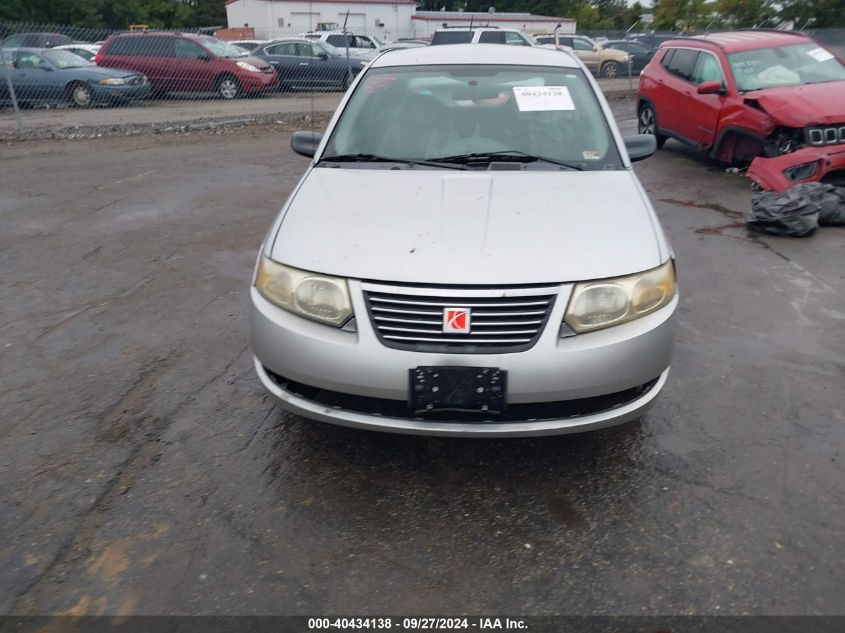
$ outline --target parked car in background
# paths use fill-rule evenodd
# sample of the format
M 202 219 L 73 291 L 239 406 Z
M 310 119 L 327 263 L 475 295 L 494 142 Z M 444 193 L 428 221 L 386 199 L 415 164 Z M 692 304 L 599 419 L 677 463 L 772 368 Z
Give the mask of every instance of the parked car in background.
M 636 40 L 608 40 L 601 45 L 606 49 L 614 49 L 628 53 L 630 67 L 632 72 L 637 74 L 641 72 L 655 54 L 655 50 L 644 44 Z
M 638 93 L 638 126 L 641 133 L 655 135 L 659 146 L 672 137 L 702 149 L 714 158 L 727 163 L 750 164 L 747 175 L 763 189 L 781 191 L 799 182 L 824 181 L 845 185 L 845 65 L 811 37 L 792 32 L 736 31 L 690 37 L 665 43 L 641 75 Z
M 92 61 L 101 47 L 100 45 L 75 43 L 76 44 L 70 44 L 55 46 L 54 48 L 58 50 L 66 50 L 79 56 L 89 61 Z
M 95 57 L 95 62 L 100 66 L 131 69 L 145 74 L 156 93 L 163 94 L 170 92 L 215 92 L 224 99 L 233 99 L 245 94 L 257 94 L 269 91 L 276 87 L 277 79 L 272 67 L 265 61 L 251 56 L 245 51 L 211 36 L 166 32 L 140 32 L 114 35 L 109 38 Z
M 87 107 L 97 104 L 112 104 L 145 97 L 150 93 L 151 87 L 142 73 L 119 69 L 101 68 L 77 55 L 65 50 L 37 48 L 3 49 L 4 62 L 18 101 L 26 104 L 67 103 L 80 107 Z M 0 101 L 5 102 L 11 98 L 6 81 L 0 81 Z
M 350 55 L 354 55 L 366 53 L 376 49 L 383 44 L 379 39 L 366 35 L 356 35 L 348 32 L 336 31 L 317 31 L 304 33 L 301 36 L 308 39 L 325 43 L 339 50 L 342 50 L 345 56 L 347 47 Z
M 362 54 L 357 56 L 357 59 L 362 60 L 369 61 L 380 55 L 380 54 L 396 50 L 424 47 L 430 45 L 426 42 L 408 41 L 401 41 L 383 45 L 368 53 Z
M 479 43 L 501 44 L 523 46 L 533 46 L 534 42 L 530 37 L 518 30 L 500 29 L 493 27 L 450 27 L 436 30 L 432 36 L 431 45 Z
M 474 437 L 544 435 L 597 429 L 637 418 L 652 404 L 668 378 L 678 305 L 673 252 L 631 163 L 655 152 L 653 137 L 633 136 L 623 141 L 607 102 L 572 54 L 533 47 L 457 45 L 393 51 L 372 61 L 325 133 L 297 132 L 291 141 L 294 151 L 314 159 L 261 246 L 250 293 L 251 348 L 260 381 L 285 409 L 309 418 L 357 428 L 404 433 Z M 564 194 L 567 208 L 548 203 Z
M 68 36 L 59 33 L 37 32 L 33 33 L 20 33 L 11 35 L 2 41 L 2 48 L 48 48 L 60 45 L 77 43 L 74 39 Z
M 345 90 L 369 61 L 356 57 L 347 57 L 344 51 L 339 50 L 321 41 L 302 38 L 289 38 L 269 42 L 254 51 L 253 55 L 273 67 L 278 77 L 278 85 L 280 89 L 302 88 L 332 88 Z
M 233 41 L 228 41 L 228 43 L 244 50 L 251 53 L 253 51 L 261 45 L 266 43 L 269 40 L 235 40 Z
M 629 57 L 627 53 L 613 48 L 605 48 L 587 37 L 575 35 L 557 35 L 553 33 L 535 36 L 536 43 L 543 45 L 559 45 L 572 49 L 576 55 L 592 73 L 604 78 L 614 78 L 626 73 Z

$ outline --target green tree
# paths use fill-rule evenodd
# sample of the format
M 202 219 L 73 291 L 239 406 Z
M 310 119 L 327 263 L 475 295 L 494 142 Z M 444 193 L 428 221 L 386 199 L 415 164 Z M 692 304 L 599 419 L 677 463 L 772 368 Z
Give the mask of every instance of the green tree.
M 842 0 L 784 0 L 780 3 L 781 9 L 778 18 L 785 21 L 794 21 L 796 28 L 800 28 L 808 25 L 814 28 L 828 28 L 845 27 L 845 8 Z
M 737 28 L 745 28 L 763 25 L 771 20 L 775 13 L 770 3 L 766 0 L 717 0 L 716 9 L 721 24 Z

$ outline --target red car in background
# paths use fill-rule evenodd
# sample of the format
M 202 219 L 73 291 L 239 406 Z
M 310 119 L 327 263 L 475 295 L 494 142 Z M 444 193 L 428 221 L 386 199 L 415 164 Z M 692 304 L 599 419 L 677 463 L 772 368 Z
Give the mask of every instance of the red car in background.
M 155 32 L 113 34 L 104 44 L 93 60 L 99 66 L 132 70 L 145 74 L 157 95 L 169 92 L 217 92 L 223 99 L 233 99 L 245 94 L 262 93 L 277 87 L 277 75 L 267 62 L 250 56 L 248 52 L 213 37 L 180 33 Z
M 733 164 L 750 164 L 747 175 L 764 190 L 782 191 L 797 183 L 822 181 L 845 186 L 845 64 L 811 38 L 799 33 L 780 31 L 738 31 L 689 37 L 665 42 L 641 74 L 637 100 L 639 133 L 655 134 L 659 147 L 670 137 L 694 145 L 718 160 Z

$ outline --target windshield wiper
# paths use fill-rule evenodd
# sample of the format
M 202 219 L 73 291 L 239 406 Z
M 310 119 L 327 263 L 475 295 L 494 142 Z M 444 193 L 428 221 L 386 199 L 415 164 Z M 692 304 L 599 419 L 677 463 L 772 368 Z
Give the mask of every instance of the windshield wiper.
M 336 162 L 340 163 L 349 162 L 365 162 L 388 163 L 394 163 L 410 165 L 427 166 L 441 168 L 463 170 L 467 168 L 464 165 L 438 161 L 414 159 L 402 158 L 390 158 L 372 154 L 359 153 L 357 154 L 346 154 L 324 157 L 319 160 L 317 164 L 325 162 Z
M 525 163 L 538 162 L 543 162 L 560 166 L 573 170 L 583 171 L 584 167 L 576 163 L 571 163 L 551 158 L 536 156 L 516 150 L 506 150 L 502 151 L 470 153 L 434 158 L 432 160 L 440 162 L 447 162 L 465 165 L 470 163 L 489 162 L 518 162 Z

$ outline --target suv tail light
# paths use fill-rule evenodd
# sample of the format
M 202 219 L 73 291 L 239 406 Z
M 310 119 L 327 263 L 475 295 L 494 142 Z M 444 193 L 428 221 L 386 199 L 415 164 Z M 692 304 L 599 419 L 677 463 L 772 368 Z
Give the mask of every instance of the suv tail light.
M 93 59 L 94 63 L 99 65 L 102 61 L 104 59 L 104 55 L 103 52 L 99 51 L 96 54 Z

